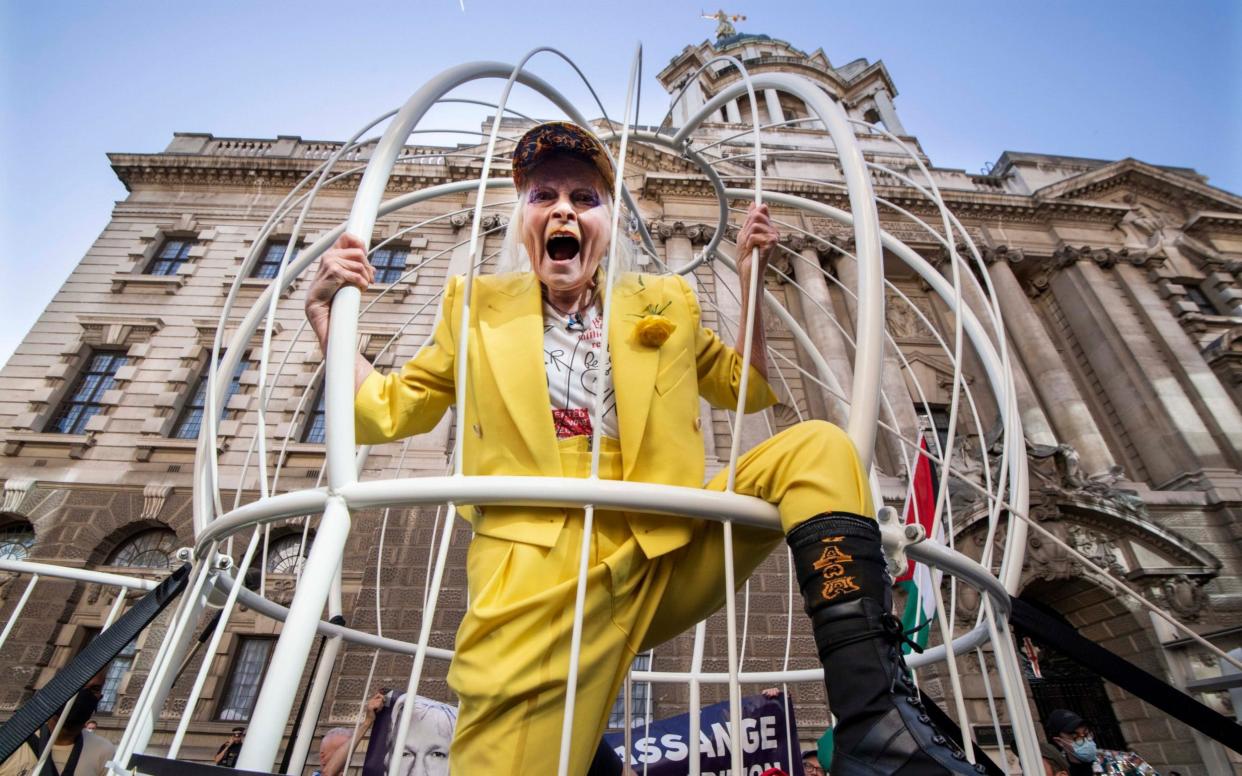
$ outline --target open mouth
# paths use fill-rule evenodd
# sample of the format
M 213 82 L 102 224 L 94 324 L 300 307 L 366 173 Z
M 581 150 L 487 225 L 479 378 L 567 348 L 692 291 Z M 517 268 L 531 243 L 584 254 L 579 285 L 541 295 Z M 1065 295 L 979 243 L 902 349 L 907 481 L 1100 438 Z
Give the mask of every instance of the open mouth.
M 580 250 L 580 243 L 577 237 L 569 234 L 556 234 L 549 238 L 546 244 L 547 255 L 554 261 L 567 261 L 576 258 Z

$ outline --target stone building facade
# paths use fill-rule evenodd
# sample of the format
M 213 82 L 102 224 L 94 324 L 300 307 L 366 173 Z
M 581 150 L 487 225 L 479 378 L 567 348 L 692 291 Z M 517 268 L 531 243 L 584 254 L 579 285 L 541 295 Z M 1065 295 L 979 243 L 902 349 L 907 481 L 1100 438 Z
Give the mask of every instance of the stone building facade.
M 910 180 L 919 173 L 906 148 L 927 165 L 947 205 L 982 250 L 987 276 L 1005 316 L 1032 472 L 1032 516 L 1044 527 L 1227 650 L 1242 647 L 1242 198 L 1212 186 L 1197 171 L 1147 164 L 1006 151 L 986 175 L 936 167 L 897 117 L 895 85 L 882 62 L 834 63 L 766 36 L 733 34 L 683 50 L 657 76 L 676 100 L 666 123 L 677 127 L 740 73 L 718 53 L 739 58 L 751 73 L 772 71 L 804 74 L 842 102 L 850 116 L 888 131 L 857 130 L 872 172 L 884 227 L 924 257 L 944 266 L 945 247 L 895 209 L 938 217 Z M 164 151 L 109 155 L 129 194 L 0 374 L 0 557 L 159 577 L 175 549 L 193 544 L 190 493 L 196 435 L 206 412 L 201 390 L 215 336 L 226 336 L 269 284 L 295 228 L 295 212 L 262 239 L 259 228 L 292 189 L 341 145 L 292 137 L 245 139 L 179 132 Z M 300 317 L 305 276 L 280 296 L 268 365 L 265 469 L 251 444 L 258 428 L 259 342 L 254 341 L 232 383 L 218 426 L 223 507 L 258 499 L 260 470 L 276 492 L 315 486 L 322 466 L 321 358 Z M 387 242 L 377 264 L 391 271 L 364 298 L 360 348 L 384 367 L 409 359 L 428 335 L 445 278 L 466 268 L 472 193 L 419 204 L 379 219 L 371 244 Z M 1035 532 L 1028 540 L 1022 595 L 1115 652 L 1175 685 L 1208 688 L 1221 669 L 1208 655 Z M 415 641 L 432 551 L 444 521 L 435 508 L 357 513 L 344 563 L 345 617 L 351 627 Z M 819 270 L 851 289 L 857 276 L 845 227 L 777 206 L 786 245 L 767 286 L 795 316 L 848 391 L 854 301 Z M 953 333 L 953 316 L 944 303 L 894 257 L 889 257 L 888 330 L 906 360 L 886 359 L 884 389 L 896 428 L 943 428 L 953 367 L 934 337 Z M 70 659 L 105 621 L 115 591 L 43 578 L 0 653 L 7 680 L 0 689 L 0 716 L 9 714 Z M 1062 691 L 1098 698 L 1111 712 L 1110 734 L 1166 772 L 1219 773 L 1234 767 L 1225 751 L 1118 689 L 1073 674 L 1052 688 L 1063 661 L 1035 640 L 1025 644 L 1032 693 L 1042 714 Z M 706 177 L 678 156 L 637 144 L 627 159 L 626 180 L 668 266 L 685 266 L 712 235 L 718 206 Z M 831 141 L 799 99 L 768 90 L 755 95 L 765 132 L 764 187 L 847 208 Z M 232 618 L 182 755 L 206 760 L 228 729 L 244 719 L 279 624 L 245 609 Z M 786 654 L 786 559 L 778 552 L 755 574 L 748 591 L 748 669 L 781 668 Z M 348 646 L 341 656 L 320 729 L 352 722 L 368 686 L 403 686 L 410 659 Z M 732 186 L 746 187 L 754 165 L 746 132 L 752 106 L 744 99 L 725 104 L 691 141 Z M 409 147 L 390 180 L 388 196 L 478 176 L 480 147 Z M 776 387 L 782 403 L 745 427 L 746 443 L 807 416 L 842 421 L 846 400 L 791 372 Z M 443 474 L 453 439 L 448 419 L 424 438 L 374 449 L 362 479 Z M 313 526 L 295 520 L 271 527 L 261 583 L 268 598 L 288 603 Z M 118 733 L 142 686 L 163 627 L 157 622 L 112 669 L 103 730 Z M 994 440 L 998 415 L 977 361 L 967 361 L 968 378 L 980 399 L 979 419 L 959 423 L 965 451 L 951 465 L 967 479 L 983 482 L 979 453 Z M 325 185 L 301 230 L 303 247 L 346 219 L 368 146 L 342 160 L 353 172 Z M 469 530 L 458 520 L 431 644 L 448 648 L 465 600 L 464 556 Z M 736 279 L 718 262 L 694 271 L 708 324 L 722 327 L 737 313 Z M 984 557 L 987 508 L 968 485 L 951 487 L 957 549 Z M 876 460 L 885 497 L 898 505 L 906 492 L 900 445 L 881 433 Z M 828 722 L 821 686 L 793 687 L 801 737 L 810 743 Z M 731 430 L 727 413 L 708 409 L 702 431 L 710 470 L 728 456 Z M 770 318 L 769 342 L 781 362 L 811 368 L 787 328 Z M 964 658 L 967 704 L 984 720 L 988 694 L 974 655 Z M 692 642 L 685 635 L 656 650 L 655 669 L 685 670 Z M 153 744 L 167 743 L 186 702 L 187 678 L 176 687 Z M 656 717 L 685 710 L 685 688 L 657 685 L 651 692 Z M 488 253 L 498 248 L 509 205 L 496 193 L 486 219 Z M 725 669 L 723 617 L 710 619 L 706 669 Z M 0 618 L 17 604 L 29 577 L 0 575 Z M 790 665 L 814 665 L 810 636 L 794 621 Z M 444 665 L 432 662 L 422 692 L 449 701 Z M 219 332 L 222 304 L 250 254 L 259 259 L 238 285 L 237 304 Z M 958 625 L 971 623 L 980 602 L 964 587 L 954 594 Z M 1207 692 L 1203 700 L 1232 715 L 1224 693 Z M 930 417 L 910 399 L 917 386 L 933 408 Z M 505 120 L 504 134 L 520 134 L 524 121 Z M 708 686 L 705 703 L 724 698 Z M 981 311 L 977 291 L 965 300 Z

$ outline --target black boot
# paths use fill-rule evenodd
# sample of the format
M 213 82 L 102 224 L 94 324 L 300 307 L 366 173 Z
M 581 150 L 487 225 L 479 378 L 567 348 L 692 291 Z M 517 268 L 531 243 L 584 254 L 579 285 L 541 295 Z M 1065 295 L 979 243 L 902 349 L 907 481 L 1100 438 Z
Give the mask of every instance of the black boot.
M 983 765 L 970 765 L 959 748 L 932 725 L 902 657 L 901 644 L 905 640 L 900 623 L 891 613 L 891 590 L 877 524 L 874 519 L 840 512 L 816 516 L 798 526 L 786 536 L 824 671 L 830 706 L 838 721 L 834 729 L 834 756 L 829 770 L 835 776 L 930 776 L 984 773 Z

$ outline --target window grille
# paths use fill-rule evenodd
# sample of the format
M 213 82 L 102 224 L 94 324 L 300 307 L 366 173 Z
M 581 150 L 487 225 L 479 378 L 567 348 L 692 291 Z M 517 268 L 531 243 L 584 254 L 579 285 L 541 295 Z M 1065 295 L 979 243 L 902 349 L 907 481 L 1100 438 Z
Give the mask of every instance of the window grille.
M 0 530 L 0 560 L 23 560 L 28 557 L 35 540 L 35 534 L 32 527 L 28 524 L 19 523 L 6 526 Z
M 82 434 L 89 420 L 103 409 L 102 397 L 105 392 L 115 387 L 115 374 L 128 360 L 122 352 L 93 352 L 83 372 L 68 395 L 61 403 L 47 430 L 53 433 Z
M 302 545 L 302 533 L 291 533 L 272 541 L 268 548 L 266 570 L 271 574 L 297 574 L 305 563 L 306 555 L 300 552 Z M 314 536 L 307 536 L 306 552 L 308 552 Z
M 111 662 L 106 670 L 101 696 L 97 709 L 97 713 L 115 713 L 120 687 L 126 673 L 132 669 L 137 650 L 135 641 L 131 641 Z
M 272 650 L 272 640 L 268 638 L 254 637 L 242 637 L 240 641 L 236 657 L 229 675 L 227 686 L 218 716 L 222 721 L 249 721 Z
M 370 262 L 375 270 L 375 284 L 390 284 L 396 282 L 404 274 L 408 257 L 408 250 L 404 248 L 394 248 L 390 247 L 376 249 L 371 253 Z
M 303 442 L 324 444 L 326 433 L 326 389 L 321 385 L 318 392 L 313 409 L 308 415 L 303 436 Z
M 197 382 L 194 394 L 183 409 L 172 434 L 173 438 L 186 439 L 197 439 L 203 424 L 208 378 L 207 367 Z M 227 416 L 229 400 L 240 390 L 240 379 L 242 374 L 252 366 L 248 358 L 243 358 L 238 364 L 230 381 L 224 399 L 219 408 L 219 419 L 222 420 Z
M 641 724 L 647 721 L 646 713 L 650 694 L 650 684 L 646 682 L 631 682 L 631 724 Z M 625 724 L 624 691 L 623 687 L 610 712 L 607 726 L 611 729 L 623 729 Z M 635 656 L 632 666 L 633 670 L 649 670 L 651 663 L 651 653 L 646 653 Z
M 146 274 L 164 276 L 176 275 L 180 267 L 188 261 L 190 248 L 196 243 L 191 239 L 172 238 L 165 241 L 156 255 L 147 268 Z
M 155 528 L 134 535 L 115 550 L 105 565 L 135 568 L 154 569 L 166 569 L 171 567 L 173 554 L 176 548 L 176 534 L 169 529 Z
M 251 277 L 261 279 L 272 279 L 276 277 L 288 246 L 288 240 L 283 241 L 268 241 L 258 261 L 252 271 Z M 289 259 L 291 263 L 298 253 L 295 249 L 294 256 Z

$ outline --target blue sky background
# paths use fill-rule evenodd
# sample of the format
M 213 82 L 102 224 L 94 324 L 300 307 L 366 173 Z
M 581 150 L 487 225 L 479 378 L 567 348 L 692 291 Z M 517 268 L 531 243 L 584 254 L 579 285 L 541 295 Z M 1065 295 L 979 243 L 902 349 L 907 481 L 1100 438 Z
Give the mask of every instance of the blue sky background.
M 190 3 L 120 0 L 75 3 L 0 0 L 0 306 L 0 363 L 10 354 L 109 219 L 111 207 L 126 194 L 106 161 L 108 151 L 152 152 L 165 148 L 174 131 L 210 132 L 218 136 L 344 138 L 372 117 L 398 105 L 431 75 L 452 64 L 479 59 L 514 61 L 536 44 L 558 46 L 582 67 L 612 114 L 620 114 L 633 47 L 642 41 L 645 55 L 641 122 L 658 122 L 668 102 L 653 76 L 685 46 L 713 37 L 714 24 L 697 18 L 720 2 L 525 3 L 467 0 L 424 0 L 359 4 L 220 0 Z M 859 57 L 884 61 L 897 86 L 899 115 L 937 165 L 979 171 L 1006 149 L 1114 159 L 1132 156 L 1152 163 L 1193 167 L 1223 189 L 1242 193 L 1242 5 L 1234 0 L 1183 2 L 1088 0 L 908 2 L 808 2 L 732 0 L 724 9 L 749 16 L 738 29 L 780 37 L 809 52 L 821 46 L 836 66 Z M 541 56 L 533 68 L 586 108 L 587 95 L 564 64 Z M 478 112 L 465 118 L 445 112 L 440 123 L 477 128 Z M 548 116 L 539 100 L 519 98 L 514 106 Z M 494 100 L 500 82 L 473 91 Z

